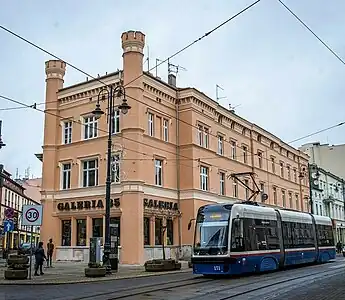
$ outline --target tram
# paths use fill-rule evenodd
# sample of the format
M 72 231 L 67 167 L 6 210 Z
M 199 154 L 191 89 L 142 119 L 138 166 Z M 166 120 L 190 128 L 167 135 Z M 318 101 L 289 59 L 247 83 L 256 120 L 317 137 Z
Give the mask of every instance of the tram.
M 195 222 L 194 244 L 192 255 L 193 273 L 206 275 L 237 274 L 278 270 L 288 266 L 317 263 L 324 263 L 336 258 L 336 254 L 332 223 L 331 218 L 296 211 L 263 207 L 255 203 L 251 204 L 213 204 L 200 207 Z M 191 221 L 188 226 L 190 230 Z

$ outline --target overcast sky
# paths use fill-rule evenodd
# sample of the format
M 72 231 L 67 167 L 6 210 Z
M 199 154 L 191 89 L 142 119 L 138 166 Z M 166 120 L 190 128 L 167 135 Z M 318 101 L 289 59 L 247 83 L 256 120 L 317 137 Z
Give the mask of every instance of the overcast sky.
M 215 99 L 215 84 L 224 87 L 221 96 L 228 97 L 220 101 L 222 105 L 241 105 L 235 110 L 239 115 L 275 134 L 287 142 L 345 120 L 344 102 L 345 88 L 343 81 L 345 77 L 345 67 L 309 32 L 275 0 L 262 0 L 259 4 L 174 58 L 172 62 L 188 69 L 179 73 L 178 82 L 179 87 L 193 86 Z M 43 0 L 29 1 L 14 0 L 2 2 L 0 13 L 0 23 L 19 34 L 47 49 L 91 74 L 98 76 L 122 67 L 122 52 L 120 38 L 122 32 L 133 29 L 143 31 L 146 35 L 152 66 L 156 58 L 164 59 L 253 2 L 245 0 L 188 0 L 164 1 L 152 0 L 142 1 L 128 0 L 124 1 L 104 0 L 97 1 L 65 0 L 48 2 Z M 0 94 L 31 104 L 44 102 L 45 88 L 44 61 L 52 58 L 0 29 Z M 3 121 L 3 139 L 7 146 L 0 150 L 0 161 L 14 176 L 18 167 L 21 176 L 29 166 L 34 176 L 41 176 L 41 164 L 33 154 L 42 152 L 44 114 L 30 109 L 0 111 L 0 117 Z M 345 58 L 345 21 L 344 17 L 345 1 L 335 0 L 330 2 L 318 0 L 285 0 L 289 7 L 341 56 Z M 318 141 L 336 144 L 345 142 L 344 126 L 299 142 L 295 146 L 311 141 Z M 86 80 L 84 75 L 68 67 L 65 86 Z M 17 106 L 0 98 L 0 109 Z M 167 77 L 167 65 L 162 65 L 157 72 L 163 78 Z

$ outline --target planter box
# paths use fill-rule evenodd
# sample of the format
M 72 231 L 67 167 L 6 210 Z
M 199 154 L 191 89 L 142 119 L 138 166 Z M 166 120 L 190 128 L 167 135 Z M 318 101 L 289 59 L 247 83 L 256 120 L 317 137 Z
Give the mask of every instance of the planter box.
M 165 260 L 161 259 L 155 259 L 157 260 L 152 260 L 145 262 L 145 271 L 150 272 L 170 271 L 179 270 L 181 269 L 181 263 L 178 262 L 172 259 Z
M 24 280 L 28 278 L 28 271 L 27 269 L 23 270 L 7 269 L 4 271 L 4 275 L 5 279 L 10 280 Z
M 105 277 L 106 275 L 106 268 L 101 267 L 99 268 L 85 268 L 85 276 L 88 277 Z

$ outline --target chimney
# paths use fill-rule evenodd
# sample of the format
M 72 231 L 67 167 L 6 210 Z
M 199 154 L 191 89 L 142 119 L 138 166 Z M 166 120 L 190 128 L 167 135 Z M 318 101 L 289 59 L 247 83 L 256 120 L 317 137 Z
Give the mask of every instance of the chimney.
M 173 74 L 169 74 L 168 77 L 168 84 L 172 86 L 176 87 L 176 76 Z

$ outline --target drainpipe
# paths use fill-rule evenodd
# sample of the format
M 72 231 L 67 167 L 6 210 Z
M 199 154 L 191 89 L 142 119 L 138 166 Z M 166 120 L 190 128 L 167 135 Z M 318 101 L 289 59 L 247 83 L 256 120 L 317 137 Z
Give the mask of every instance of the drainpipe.
M 180 101 L 178 97 L 178 92 L 176 88 L 176 180 L 177 196 L 178 208 L 179 212 L 178 221 L 178 238 L 179 254 L 181 254 L 182 250 L 182 225 L 181 214 L 180 183 L 180 151 L 179 130 L 179 107 Z

